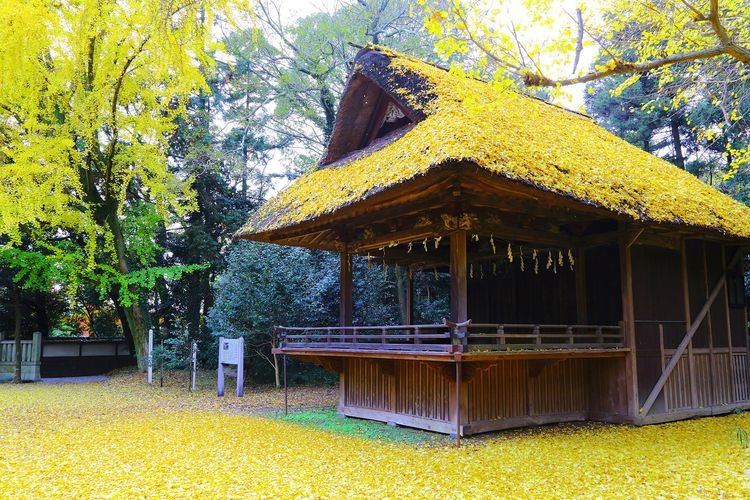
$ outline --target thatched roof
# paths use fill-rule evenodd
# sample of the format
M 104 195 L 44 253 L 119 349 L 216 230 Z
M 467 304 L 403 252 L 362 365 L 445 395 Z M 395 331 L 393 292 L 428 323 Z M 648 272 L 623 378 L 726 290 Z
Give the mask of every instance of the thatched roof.
M 620 139 L 594 123 L 590 118 L 484 82 L 465 78 L 407 56 L 379 47 L 368 47 L 359 53 L 342 102 L 328 153 L 318 168 L 303 176 L 261 207 L 238 233 L 237 237 L 249 237 L 310 221 L 364 200 L 373 195 L 428 173 L 450 162 L 458 161 L 471 162 L 497 176 L 545 191 L 634 220 L 711 230 L 731 237 L 750 238 L 750 209 L 702 182 L 694 176 Z M 363 128 L 344 122 L 344 116 L 367 115 L 366 103 L 357 103 L 363 82 L 375 83 L 416 123 L 399 138 L 352 153 L 346 147 L 361 141 L 361 136 L 351 137 Z

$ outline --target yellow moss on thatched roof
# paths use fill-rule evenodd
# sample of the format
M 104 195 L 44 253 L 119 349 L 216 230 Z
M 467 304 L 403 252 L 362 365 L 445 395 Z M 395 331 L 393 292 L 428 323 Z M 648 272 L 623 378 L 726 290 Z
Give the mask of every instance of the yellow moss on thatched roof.
M 238 235 L 245 236 L 286 227 L 330 213 L 378 192 L 421 175 L 451 160 L 468 160 L 503 178 L 523 182 L 580 202 L 601 207 L 633 219 L 708 228 L 736 237 L 750 238 L 750 209 L 702 182 L 694 176 L 620 139 L 597 125 L 589 118 L 514 92 L 501 90 L 490 84 L 465 78 L 387 49 L 374 48 L 391 58 L 388 81 L 393 87 L 384 89 L 393 95 L 408 96 L 412 90 L 401 85 L 399 75 L 416 73 L 427 81 L 429 92 L 437 97 L 422 109 L 427 116 L 405 135 L 382 149 L 356 157 L 341 166 L 317 169 L 300 178 L 260 208 Z M 418 107 L 416 98 L 408 102 Z

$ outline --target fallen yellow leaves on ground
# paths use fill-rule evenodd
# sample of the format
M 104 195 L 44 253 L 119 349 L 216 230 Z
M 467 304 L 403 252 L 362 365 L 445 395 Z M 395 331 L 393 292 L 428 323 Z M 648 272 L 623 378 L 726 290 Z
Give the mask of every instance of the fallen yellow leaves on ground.
M 247 412 L 283 407 L 283 390 L 247 390 L 245 398 L 216 398 L 209 387 L 192 394 L 172 383 L 164 387 L 147 387 L 141 376 L 123 375 L 101 383 L 0 385 L 0 495 L 4 498 L 160 498 L 335 497 L 377 498 L 618 497 L 652 498 L 657 496 L 710 498 L 750 496 L 750 452 L 741 448 L 731 432 L 738 424 L 750 430 L 750 415 L 735 415 L 638 428 L 600 424 L 555 426 L 503 433 L 465 440 L 463 447 L 396 444 L 325 432 Z M 289 400 L 294 407 L 333 403 L 335 389 L 294 387 Z

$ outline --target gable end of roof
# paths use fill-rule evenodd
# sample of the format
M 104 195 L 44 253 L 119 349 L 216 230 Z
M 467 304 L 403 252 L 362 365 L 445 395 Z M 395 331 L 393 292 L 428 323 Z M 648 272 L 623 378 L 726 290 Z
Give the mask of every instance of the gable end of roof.
M 385 52 L 364 48 L 354 58 L 354 69 L 348 80 L 345 93 L 342 97 L 326 153 L 318 165 L 322 167 L 332 164 L 366 146 L 359 131 L 367 128 L 361 124 L 372 119 L 372 115 L 377 112 L 378 94 L 383 93 L 398 105 L 411 122 L 417 123 L 426 118 L 431 102 L 437 98 L 425 77 L 416 72 L 403 69 L 396 70 L 391 63 L 392 57 Z

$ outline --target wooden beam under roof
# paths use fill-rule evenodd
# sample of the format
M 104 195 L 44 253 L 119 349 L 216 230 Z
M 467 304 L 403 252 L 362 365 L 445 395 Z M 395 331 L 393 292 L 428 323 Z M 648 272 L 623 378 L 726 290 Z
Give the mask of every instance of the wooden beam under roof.
M 628 224 L 630 219 L 599 207 L 582 204 L 559 195 L 516 182 L 488 172 L 469 162 L 455 162 L 440 167 L 414 179 L 372 195 L 360 202 L 356 202 L 335 212 L 289 227 L 258 234 L 251 239 L 328 250 L 340 250 L 347 242 L 360 251 L 379 247 L 383 244 L 410 238 L 406 221 L 429 212 L 455 213 L 461 211 L 480 214 L 480 222 L 474 230 L 496 234 L 503 238 L 553 246 L 592 246 L 616 242 L 614 230 L 607 236 L 592 234 L 577 236 L 583 228 L 605 220 Z M 676 225 L 643 221 L 638 226 L 654 228 L 645 235 L 650 245 L 674 248 L 676 244 L 670 234 L 697 234 L 694 228 L 687 229 Z M 378 231 L 379 243 L 362 242 L 355 234 L 364 227 L 377 224 L 401 225 L 393 235 L 386 236 L 384 231 Z M 421 231 L 414 234 L 412 239 L 450 233 L 435 228 L 430 232 Z M 547 233 L 532 226 L 551 223 L 554 227 Z M 722 236 L 706 229 L 705 235 L 711 235 L 718 241 L 727 241 Z M 345 228 L 346 236 L 330 229 L 335 227 Z M 507 222 L 487 222 L 488 215 Z M 520 218 L 516 224 L 512 222 L 514 217 Z

